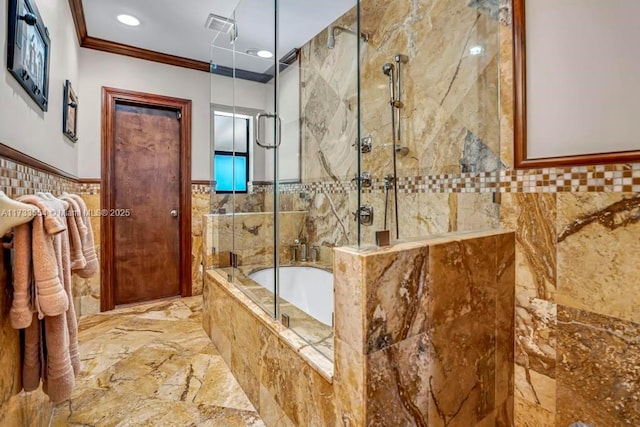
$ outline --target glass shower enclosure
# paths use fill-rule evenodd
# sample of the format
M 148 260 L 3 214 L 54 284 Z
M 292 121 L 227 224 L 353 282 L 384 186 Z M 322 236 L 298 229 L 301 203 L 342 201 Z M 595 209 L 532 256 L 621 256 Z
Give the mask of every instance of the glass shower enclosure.
M 297 0 L 241 0 L 230 14 L 211 14 L 206 25 L 216 33 L 211 45 L 211 151 L 212 173 L 211 215 L 214 225 L 215 267 L 226 274 L 230 281 L 269 314 L 302 337 L 328 358 L 333 359 L 333 302 L 332 275 L 334 246 L 359 245 L 360 224 L 352 215 L 360 204 L 358 172 L 359 158 L 359 51 L 364 39 L 360 36 L 357 1 L 301 2 Z

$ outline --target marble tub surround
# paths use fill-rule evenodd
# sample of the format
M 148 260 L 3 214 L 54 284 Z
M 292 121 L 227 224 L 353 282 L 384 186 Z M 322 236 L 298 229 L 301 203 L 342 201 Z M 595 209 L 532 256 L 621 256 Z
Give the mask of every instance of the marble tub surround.
M 203 326 L 225 361 L 266 424 L 289 426 L 303 425 L 314 426 L 337 425 L 334 395 L 333 365 L 297 335 L 273 319 L 234 285 L 216 271 L 207 271 L 204 291 Z
M 318 321 L 307 313 L 281 297 L 279 301 L 281 313 L 286 313 L 290 319 L 290 329 L 301 337 L 305 341 L 330 361 L 333 361 L 334 353 L 334 335 L 333 328 Z M 215 270 L 218 274 L 224 277 L 232 276 L 234 285 L 248 296 L 252 301 L 256 303 L 269 315 L 275 314 L 275 297 L 272 292 L 250 278 L 249 275 L 266 267 L 262 266 L 243 266 L 236 269 L 230 267 Z M 331 266 L 326 264 L 306 262 L 307 263 L 283 263 L 281 267 L 294 266 L 320 268 L 331 272 Z M 324 373 L 329 377 L 330 373 Z
M 347 303 L 336 305 L 336 339 L 350 342 L 353 349 L 361 354 L 365 369 L 363 389 L 366 394 L 365 413 L 366 425 L 511 425 L 513 413 L 513 348 L 514 234 L 491 232 L 458 233 L 426 240 L 398 244 L 389 248 L 360 251 L 340 248 L 336 257 L 336 270 L 346 274 L 336 274 L 336 295 L 344 288 L 361 287 L 353 296 L 360 296 L 363 306 L 357 311 Z M 340 321 L 343 316 L 364 327 L 362 331 L 345 325 L 343 334 Z M 351 264 L 360 266 L 360 271 L 352 271 Z M 348 277 L 362 277 L 359 284 Z
M 264 426 L 264 424 L 202 329 L 201 324 L 201 296 L 140 305 L 103 314 L 85 316 L 80 320 L 79 333 L 82 368 L 76 389 L 70 401 L 56 406 L 51 425 L 55 427 L 73 425 L 141 425 Z
M 319 373 L 303 353 L 308 347 L 297 347 L 289 341 L 292 333 L 274 320 L 217 272 L 209 272 L 205 291 L 204 322 L 205 328 L 263 418 L 269 425 L 268 414 L 281 413 L 294 425 L 432 425 L 510 425 L 513 413 L 513 347 L 514 233 L 483 232 L 457 234 L 398 244 L 388 248 L 363 250 L 338 248 L 334 257 L 335 339 L 331 382 L 321 375 L 303 379 L 298 371 Z M 265 349 L 276 340 L 288 351 L 273 352 Z M 277 385 L 265 383 L 265 379 L 277 378 Z M 313 412 L 322 418 L 307 418 Z M 263 394 L 265 389 L 270 390 L 268 399 Z

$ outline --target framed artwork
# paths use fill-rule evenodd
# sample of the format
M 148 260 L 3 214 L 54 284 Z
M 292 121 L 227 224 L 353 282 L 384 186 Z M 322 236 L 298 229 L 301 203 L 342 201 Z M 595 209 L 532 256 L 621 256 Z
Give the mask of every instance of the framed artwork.
M 70 81 L 66 80 L 64 85 L 63 108 L 63 134 L 76 143 L 77 140 L 77 118 L 78 98 L 72 87 Z
M 8 12 L 8 35 L 7 66 L 9 71 L 18 81 L 30 96 L 43 111 L 47 111 L 48 107 L 49 87 L 49 68 L 50 40 L 48 31 L 33 0 L 8 0 L 9 5 Z

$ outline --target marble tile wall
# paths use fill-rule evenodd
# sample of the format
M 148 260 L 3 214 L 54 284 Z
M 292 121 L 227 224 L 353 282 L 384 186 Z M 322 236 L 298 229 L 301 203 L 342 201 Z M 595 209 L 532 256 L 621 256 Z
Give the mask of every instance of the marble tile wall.
M 336 294 L 346 292 L 364 303 L 362 307 L 347 307 L 351 301 L 336 307 L 336 337 L 355 343 L 361 340 L 354 350 L 363 356 L 365 369 L 364 388 L 366 394 L 365 425 L 446 425 L 473 426 L 478 425 L 511 426 L 513 414 L 513 350 L 514 246 L 514 233 L 486 233 L 463 233 L 359 253 L 350 249 L 338 249 L 336 256 L 336 271 L 349 273 L 336 275 Z M 343 316 L 349 319 L 348 324 L 338 323 Z
M 238 258 L 238 266 L 255 265 L 262 265 L 267 266 L 273 263 L 274 247 L 273 243 L 274 231 L 274 223 L 273 212 L 250 212 L 246 213 L 204 215 L 201 221 L 204 223 L 203 257 L 206 261 L 205 268 L 221 268 L 230 266 L 230 254 L 234 253 Z M 290 245 L 302 236 L 305 225 L 306 211 L 283 211 L 278 214 L 279 226 L 279 256 L 283 259 L 287 259 L 291 256 Z
M 639 337 L 640 319 L 635 308 L 640 302 L 639 273 L 633 258 L 640 240 L 640 178 L 640 164 L 566 168 L 562 170 L 518 171 L 524 186 L 502 196 L 501 227 L 516 230 L 516 327 L 515 412 L 516 426 L 565 426 L 580 421 L 593 425 L 637 425 L 640 421 L 640 374 L 637 369 L 640 354 Z M 500 49 L 501 157 L 504 164 L 513 165 L 513 43 L 510 1 L 501 1 Z M 536 177 L 527 182 L 527 175 Z

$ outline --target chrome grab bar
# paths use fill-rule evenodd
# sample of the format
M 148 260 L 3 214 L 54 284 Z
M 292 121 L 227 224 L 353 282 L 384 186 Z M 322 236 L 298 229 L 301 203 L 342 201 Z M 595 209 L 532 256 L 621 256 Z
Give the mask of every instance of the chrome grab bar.
M 255 140 L 257 145 L 266 149 L 272 149 L 277 148 L 280 146 L 282 138 L 282 131 L 281 133 L 282 125 L 281 118 L 277 114 L 273 113 L 266 113 L 262 112 L 257 114 L 256 115 L 256 132 Z M 263 144 L 260 135 L 260 118 L 273 118 L 277 119 L 276 136 L 277 134 L 277 144 L 273 145 Z

